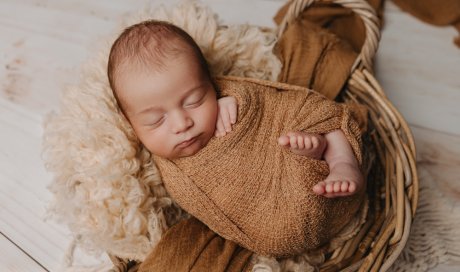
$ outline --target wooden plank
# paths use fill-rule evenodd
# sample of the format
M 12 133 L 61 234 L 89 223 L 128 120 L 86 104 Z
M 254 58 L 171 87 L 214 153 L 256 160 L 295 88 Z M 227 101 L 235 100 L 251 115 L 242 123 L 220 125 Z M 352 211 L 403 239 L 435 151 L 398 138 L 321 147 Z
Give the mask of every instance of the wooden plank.
M 276 27 L 273 18 L 280 7 L 285 4 L 286 1 L 272 0 L 258 0 L 254 1 L 240 0 L 234 0 L 230 1 L 226 0 L 203 0 L 202 2 L 206 3 L 215 13 L 217 13 L 222 22 L 226 24 L 242 24 L 246 23 L 248 24 L 269 27 Z
M 459 173 L 460 165 L 460 136 L 451 134 L 441 133 L 437 131 L 420 127 L 412 126 L 411 128 L 413 132 L 416 143 L 417 153 L 417 162 L 418 166 L 427 169 L 433 179 L 432 183 L 441 190 L 446 197 L 451 198 L 452 203 L 460 203 Z
M 89 55 L 88 47 L 100 33 L 107 33 L 107 27 L 113 24 L 97 18 L 86 18 L 77 16 L 70 11 L 63 13 L 59 11 L 49 10 L 39 6 L 28 6 L 24 3 L 16 1 L 17 2 L 0 2 L 0 41 L 0 50 L 5 53 L 1 61 L 0 72 L 1 96 L 7 99 L 30 109 L 37 113 L 44 114 L 58 105 L 59 92 L 69 84 L 75 83 L 78 79 L 78 68 Z M 7 12 L 18 8 L 22 11 L 15 14 Z
M 0 99 L 0 126 L 2 131 L 0 138 L 0 231 L 46 268 L 51 269 L 57 269 L 61 263 L 62 254 L 66 251 L 71 237 L 64 227 L 49 221 L 44 221 L 46 214 L 45 207 L 52 197 L 46 188 L 51 179 L 50 175 L 45 170 L 40 157 L 41 141 L 41 119 L 34 114 L 25 110 L 10 102 Z
M 44 271 L 48 271 L 35 261 L 18 247 L 4 236 L 0 232 L 0 271 L 23 272 Z
M 59 92 L 68 84 L 74 83 L 78 78 L 75 65 L 82 62 L 86 55 L 85 51 L 80 46 L 76 46 L 69 41 L 63 41 L 55 38 L 27 32 L 27 30 L 13 29 L 0 25 L 1 38 L 8 41 L 4 43 L 0 43 L 0 50 L 5 53 L 0 70 L 0 97 L 20 105 L 42 115 L 50 111 L 58 105 Z
M 452 28 L 441 28 L 428 25 L 405 13 L 400 12 L 392 3 L 388 1 L 389 8 L 385 14 L 385 24 L 382 34 L 382 38 L 376 60 L 376 75 L 391 100 L 409 122 L 414 125 L 452 134 L 460 135 L 460 108 L 458 104 L 460 100 L 460 76 L 458 76 L 460 69 L 460 50 L 451 42 L 457 32 Z

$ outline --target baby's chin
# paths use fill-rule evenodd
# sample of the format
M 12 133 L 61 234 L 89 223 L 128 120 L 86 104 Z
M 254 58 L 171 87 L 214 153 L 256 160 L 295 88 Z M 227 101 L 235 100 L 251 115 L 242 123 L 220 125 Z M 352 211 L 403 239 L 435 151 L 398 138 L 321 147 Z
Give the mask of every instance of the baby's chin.
M 186 150 L 184 150 L 178 153 L 167 157 L 167 159 L 173 160 L 176 159 L 184 158 L 192 156 L 198 153 L 201 149 L 202 148 L 196 149 L 184 151 Z

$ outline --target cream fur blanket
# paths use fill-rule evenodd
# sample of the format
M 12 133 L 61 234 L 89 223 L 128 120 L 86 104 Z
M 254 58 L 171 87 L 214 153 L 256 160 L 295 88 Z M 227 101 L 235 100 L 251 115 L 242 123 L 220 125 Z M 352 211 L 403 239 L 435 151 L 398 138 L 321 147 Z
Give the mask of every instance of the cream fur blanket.
M 53 172 L 55 177 L 49 188 L 56 198 L 50 206 L 50 212 L 58 217 L 63 223 L 67 224 L 78 239 L 78 243 L 87 250 L 99 252 L 106 251 L 119 257 L 142 260 L 157 242 L 164 230 L 185 215 L 173 202 L 164 189 L 162 182 L 148 152 L 142 149 L 129 124 L 121 115 L 109 86 L 106 74 L 106 66 L 110 46 L 118 32 L 107 43 L 106 49 L 86 66 L 82 72 L 82 82 L 77 86 L 68 88 L 62 95 L 60 112 L 49 116 L 45 123 L 44 146 L 44 160 L 49 171 Z M 143 20 L 155 18 L 169 21 L 186 30 L 200 46 L 214 73 L 275 80 L 281 68 L 280 61 L 271 53 L 277 36 L 272 32 L 263 31 L 259 27 L 246 25 L 225 26 L 218 23 L 218 18 L 211 10 L 195 2 L 189 1 L 179 4 L 170 11 L 164 8 L 148 9 L 123 24 L 120 29 Z
M 45 123 L 43 143 L 45 165 L 55 176 L 49 187 L 55 198 L 48 209 L 52 216 L 68 226 L 76 238 L 78 246 L 93 254 L 108 252 L 124 258 L 142 260 L 155 245 L 165 230 L 184 215 L 167 194 L 150 156 L 146 151 L 139 148 L 138 142 L 128 123 L 120 115 L 106 78 L 106 62 L 110 46 L 118 33 L 115 33 L 99 56 L 92 58 L 82 70 L 80 84 L 66 89 L 62 94 L 60 111 L 50 114 Z M 132 17 L 117 29 L 151 18 L 168 20 L 186 29 L 198 42 L 216 74 L 226 74 L 272 80 L 276 80 L 281 68 L 280 62 L 271 52 L 277 37 L 275 33 L 249 25 L 224 26 L 219 23 L 217 15 L 202 5 L 192 2 L 185 2 L 169 10 L 162 8 L 147 8 L 140 14 Z M 426 181 L 434 177 L 422 175 L 421 206 L 414 222 L 413 231 L 406 248 L 394 267 L 398 271 L 425 271 L 439 262 L 451 259 L 459 261 L 460 241 L 458 234 L 452 229 L 460 220 L 444 201 L 443 197 L 435 193 Z M 262 257 L 257 258 L 253 271 L 314 271 L 308 263 L 321 263 L 322 256 L 284 260 L 280 262 Z M 423 237 L 432 237 L 429 241 Z

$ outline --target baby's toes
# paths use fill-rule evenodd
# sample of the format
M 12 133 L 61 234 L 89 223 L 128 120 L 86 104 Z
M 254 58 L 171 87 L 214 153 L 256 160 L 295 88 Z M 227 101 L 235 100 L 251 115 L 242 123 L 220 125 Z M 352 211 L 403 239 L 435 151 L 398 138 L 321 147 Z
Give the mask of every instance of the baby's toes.
M 356 191 L 357 187 L 355 182 L 348 182 L 348 192 L 352 193 Z
M 326 193 L 325 186 L 326 188 L 326 183 L 322 181 L 322 182 L 317 183 L 313 188 L 314 193 L 319 194 L 317 195 L 321 195 L 325 193 Z
M 329 194 L 334 192 L 334 182 L 327 182 L 325 186 L 325 190 L 327 194 L 328 193 Z
M 298 147 L 297 141 L 297 137 L 295 136 L 290 136 L 290 147 L 294 149 L 297 149 Z
M 349 188 L 349 183 L 348 181 L 345 181 L 341 182 L 340 192 L 341 191 L 343 193 L 347 193 Z
M 311 149 L 312 147 L 312 142 L 310 138 L 311 137 L 304 137 L 303 140 L 304 148 L 307 149 Z
M 285 146 L 289 145 L 290 141 L 290 137 L 289 137 L 285 135 L 282 136 L 278 138 L 278 143 L 283 146 Z
M 304 149 L 305 148 L 304 141 L 303 137 L 300 135 L 298 135 L 297 138 L 297 145 L 298 147 L 296 148 L 300 149 Z
M 319 147 L 319 139 L 316 137 L 312 137 L 311 140 L 311 144 L 313 149 L 315 149 Z
M 342 182 L 340 181 L 334 181 L 333 184 L 333 191 L 334 193 L 338 193 L 342 191 L 341 190 Z
M 357 187 L 356 188 L 356 183 L 352 181 L 343 181 L 341 187 L 341 192 L 346 194 L 350 193 L 354 193 L 356 191 Z

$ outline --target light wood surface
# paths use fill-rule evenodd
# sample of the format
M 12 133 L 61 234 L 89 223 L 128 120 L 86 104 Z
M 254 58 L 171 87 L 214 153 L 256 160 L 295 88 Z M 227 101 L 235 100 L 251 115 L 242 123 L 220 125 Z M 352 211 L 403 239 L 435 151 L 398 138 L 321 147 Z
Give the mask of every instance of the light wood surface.
M 115 30 L 118 22 L 127 13 L 141 9 L 148 3 L 158 3 L 162 1 L 102 0 L 98 1 L 80 0 L 0 0 L 0 212 L 0 271 L 58 271 L 72 237 L 66 228 L 46 219 L 46 205 L 52 198 L 46 187 L 53 177 L 45 171 L 40 155 L 41 149 L 42 122 L 45 115 L 58 106 L 59 92 L 79 79 L 79 67 L 103 45 L 97 42 Z M 377 76 L 390 98 L 407 119 L 413 130 L 418 147 L 418 164 L 432 173 L 433 180 L 453 202 L 453 211 L 459 212 L 460 189 L 458 185 L 460 170 L 460 107 L 456 107 L 460 100 L 460 49 L 455 47 L 451 41 L 456 32 L 451 28 L 438 28 L 427 25 L 404 13 L 389 2 L 386 11 L 386 22 L 380 47 L 377 55 L 376 70 Z M 284 2 L 273 0 L 234 1 L 214 0 L 205 0 L 214 9 L 225 23 L 249 23 L 272 27 L 271 17 Z M 460 270 L 459 266 L 445 265 L 431 271 L 449 271 Z
M 3 271 L 32 272 L 30 271 L 46 271 L 42 266 L 33 260 L 31 256 L 28 255 L 19 248 L 11 241 L 7 240 L 3 235 L 0 235 L 0 270 Z

